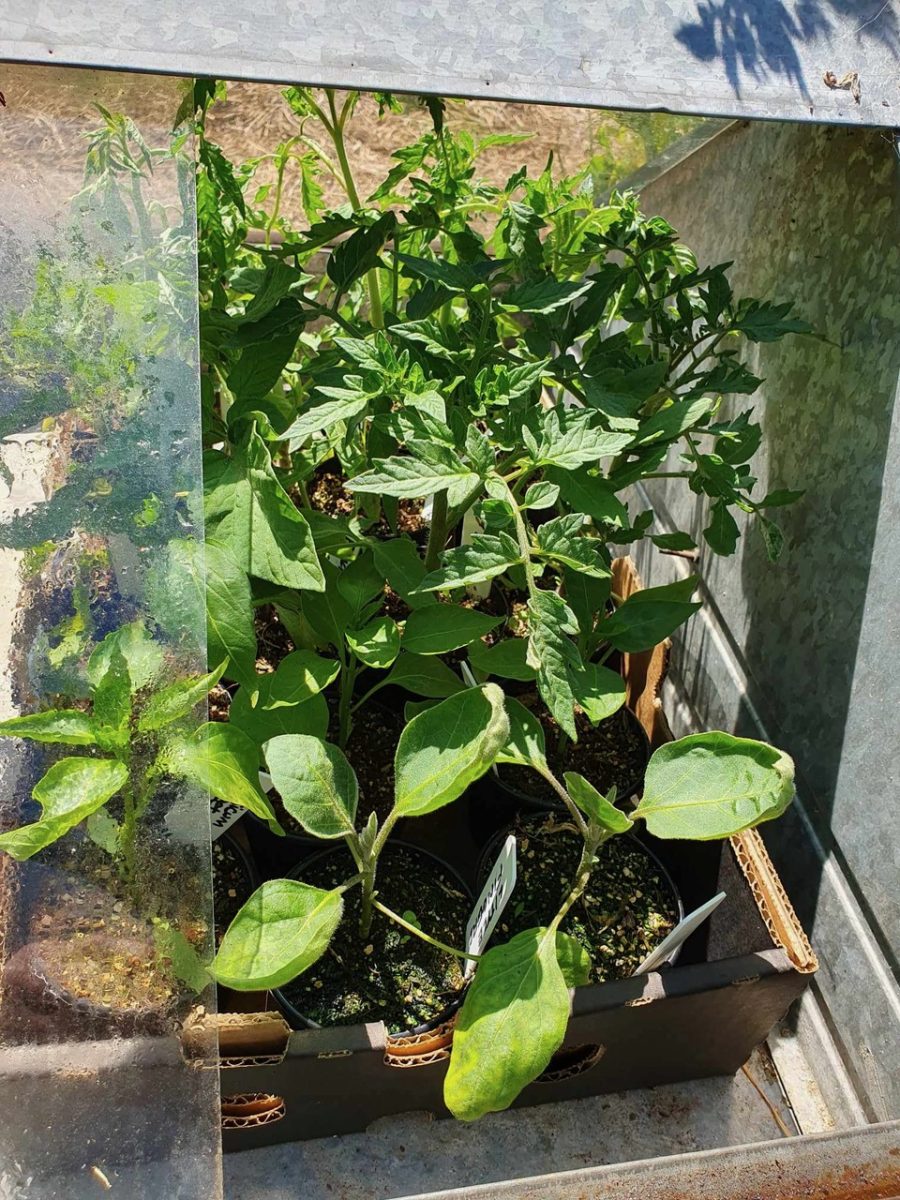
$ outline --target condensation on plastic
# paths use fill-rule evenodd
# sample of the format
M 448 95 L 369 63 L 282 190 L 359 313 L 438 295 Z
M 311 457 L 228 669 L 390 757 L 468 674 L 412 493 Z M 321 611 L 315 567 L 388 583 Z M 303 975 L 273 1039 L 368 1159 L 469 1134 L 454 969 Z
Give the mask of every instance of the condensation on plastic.
M 138 714 L 155 688 L 205 671 L 205 628 L 199 590 L 168 570 L 169 543 L 202 539 L 195 224 L 190 145 L 173 140 L 172 124 L 186 85 L 173 79 L 0 65 L 0 365 L 0 718 L 55 706 L 89 709 L 86 665 L 93 648 L 116 629 L 142 626 L 150 648 L 132 711 Z M 212 1045 L 186 1060 L 177 1034 L 185 1021 L 215 1003 L 205 970 L 213 939 L 208 797 L 165 774 L 147 775 L 162 736 L 132 734 L 124 755 L 140 815 L 132 860 L 111 837 L 127 820 L 124 793 L 111 798 L 102 817 L 80 825 L 24 863 L 0 854 L 0 1200 L 128 1196 L 130 1200 L 205 1200 L 219 1195 L 218 1079 Z M 98 746 L 45 745 L 0 737 L 0 833 L 36 820 L 40 811 L 31 791 L 46 770 L 61 758 L 110 756 Z M 201 718 L 195 710 L 174 733 L 187 736 Z

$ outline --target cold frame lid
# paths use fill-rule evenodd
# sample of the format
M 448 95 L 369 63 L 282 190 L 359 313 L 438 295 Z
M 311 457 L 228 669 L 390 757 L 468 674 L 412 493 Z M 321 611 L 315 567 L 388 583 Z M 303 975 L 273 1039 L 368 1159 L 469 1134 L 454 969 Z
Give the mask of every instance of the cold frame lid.
M 113 1194 L 136 1198 L 203 1200 L 220 1194 L 218 1077 L 213 1046 L 194 1043 L 189 1063 L 178 1036 L 183 1023 L 215 1003 L 208 972 L 213 936 L 209 798 L 180 778 L 171 752 L 204 718 L 206 686 L 189 684 L 207 671 L 202 582 L 168 570 L 173 560 L 194 564 L 202 530 L 195 220 L 192 166 L 170 131 L 185 85 L 175 80 L 45 68 L 0 66 L 0 539 L 0 720 L 25 719 L 0 731 L 0 824 L 0 1072 L 4 1103 L 0 1131 L 0 1197 L 73 1198 Z

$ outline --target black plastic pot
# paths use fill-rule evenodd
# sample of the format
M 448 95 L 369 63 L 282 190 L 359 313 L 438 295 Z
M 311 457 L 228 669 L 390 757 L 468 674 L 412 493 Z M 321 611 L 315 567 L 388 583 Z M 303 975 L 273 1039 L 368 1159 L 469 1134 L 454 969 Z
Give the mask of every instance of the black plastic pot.
M 450 1021 L 462 1004 L 463 992 L 454 1000 L 432 1018 L 419 1025 L 391 1036 L 391 1042 L 399 1042 L 406 1038 L 418 1037 L 433 1031 Z M 431 859 L 446 874 L 452 877 L 464 894 L 470 899 L 474 899 L 470 887 L 455 868 L 438 856 L 411 843 L 393 838 L 386 848 L 387 853 L 392 849 L 400 849 Z M 299 1011 L 280 989 L 274 989 L 271 994 L 277 1005 L 294 1029 L 315 1029 L 320 1027 Z M 298 865 L 289 877 L 300 878 L 305 868 L 331 855 L 346 853 L 346 848 L 341 844 L 332 843 Z
M 659 856 L 642 838 L 638 833 L 627 833 L 619 836 L 625 836 L 636 846 L 654 863 L 655 867 L 668 885 L 676 904 L 679 922 L 684 918 L 685 910 L 680 892 L 667 867 Z M 502 844 L 509 835 L 516 832 L 514 825 L 510 825 L 497 833 L 485 846 L 479 859 L 476 874 L 477 894 L 484 885 L 500 851 Z M 676 961 L 682 948 L 680 944 L 665 960 L 664 966 L 672 966 Z
M 213 843 L 213 879 L 214 921 L 217 944 L 235 913 L 256 889 L 261 881 L 253 859 L 241 836 L 242 830 L 234 833 L 226 832 L 220 835 Z M 216 854 L 217 848 L 237 863 L 243 877 L 243 887 L 239 888 L 237 897 L 226 897 L 226 900 L 235 902 L 216 905 Z

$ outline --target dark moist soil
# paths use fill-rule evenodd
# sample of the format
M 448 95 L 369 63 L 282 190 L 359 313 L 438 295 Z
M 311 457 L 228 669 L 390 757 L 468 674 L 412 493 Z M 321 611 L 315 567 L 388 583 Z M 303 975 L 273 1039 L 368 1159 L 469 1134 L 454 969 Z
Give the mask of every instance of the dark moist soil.
M 345 490 L 343 479 L 338 471 L 326 466 L 317 469 L 307 487 L 310 505 L 313 509 L 329 516 L 340 517 L 352 516 L 355 507 L 353 496 Z M 369 531 L 373 536 L 388 539 L 400 534 L 407 534 L 418 540 L 426 536 L 428 525 L 422 515 L 423 501 L 404 499 L 399 501 L 397 515 L 397 527 L 395 531 L 384 515 Z
M 296 648 L 284 626 L 281 622 L 273 605 L 262 605 L 255 610 L 254 619 L 258 648 L 257 671 L 263 673 L 274 671 L 283 659 Z
M 620 799 L 625 799 L 642 780 L 647 765 L 647 746 L 625 709 L 594 726 L 580 709 L 575 709 L 575 720 L 578 737 L 578 743 L 568 743 L 562 755 L 553 753 L 560 734 L 559 726 L 535 691 L 530 691 L 517 697 L 539 720 L 544 729 L 549 760 L 555 773 L 560 776 L 566 771 L 578 771 L 605 795 L 614 784 Z M 559 807 L 559 798 L 548 784 L 530 768 L 504 764 L 498 767 L 500 778 L 506 785 L 553 807 Z
M 403 1032 L 435 1019 L 457 996 L 464 982 L 460 960 L 426 943 L 376 911 L 368 938 L 362 939 L 359 933 L 360 888 L 356 886 L 345 894 L 344 916 L 325 954 L 307 972 L 281 990 L 283 995 L 303 1016 L 319 1025 L 331 1026 L 383 1021 L 391 1033 Z M 471 901 L 454 877 L 435 860 L 409 847 L 387 845 L 379 863 L 378 894 L 383 902 L 402 917 L 451 946 L 462 946 Z M 329 889 L 355 874 L 355 864 L 343 848 L 303 867 L 302 881 Z
M 670 884 L 648 851 L 634 837 L 614 836 L 600 849 L 590 882 L 583 896 L 572 908 L 560 928 L 576 938 L 589 953 L 593 962 L 592 983 L 631 977 L 639 965 L 678 923 L 678 906 Z M 513 829 L 518 841 L 517 884 L 491 944 L 503 942 L 522 930 L 550 923 L 570 889 L 580 860 L 581 838 L 555 817 L 524 816 Z
M 238 911 L 253 891 L 253 881 L 246 863 L 230 838 L 218 837 L 212 844 L 213 880 L 213 897 L 216 946 L 220 944 L 225 932 Z

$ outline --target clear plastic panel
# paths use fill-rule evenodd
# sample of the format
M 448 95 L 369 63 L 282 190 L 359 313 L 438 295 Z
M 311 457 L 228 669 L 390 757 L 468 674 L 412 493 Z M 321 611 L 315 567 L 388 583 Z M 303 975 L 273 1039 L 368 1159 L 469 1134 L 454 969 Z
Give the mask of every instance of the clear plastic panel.
M 207 970 L 213 937 L 208 798 L 177 778 L 173 749 L 205 718 L 206 670 L 202 575 L 194 549 L 202 538 L 195 223 L 190 147 L 171 133 L 186 84 L 170 79 L 0 65 L 0 400 L 0 718 L 45 713 L 25 725 L 0 726 L 0 1076 L 4 1103 L 0 1127 L 0 1198 L 124 1196 L 200 1200 L 220 1195 L 218 1079 L 213 1047 L 192 1038 L 192 1057 L 185 1056 L 179 1032 L 215 1002 Z

